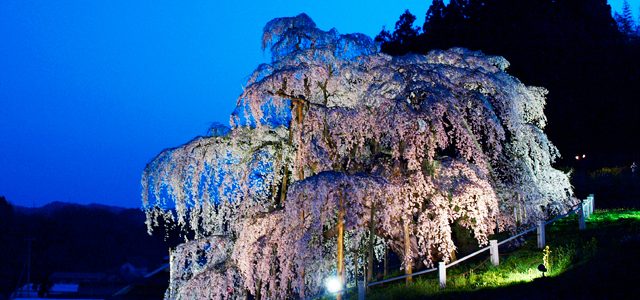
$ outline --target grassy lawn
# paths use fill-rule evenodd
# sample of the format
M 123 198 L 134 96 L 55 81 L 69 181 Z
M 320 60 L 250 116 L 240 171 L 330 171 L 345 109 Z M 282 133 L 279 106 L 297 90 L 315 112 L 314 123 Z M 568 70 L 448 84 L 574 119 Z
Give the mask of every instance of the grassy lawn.
M 501 245 L 500 265 L 495 267 L 490 264 L 488 252 L 478 255 L 476 260 L 469 260 L 447 270 L 447 289 L 440 289 L 438 285 L 437 272 L 414 277 L 414 283 L 407 285 L 401 282 L 373 288 L 366 299 L 420 299 L 427 298 L 522 299 L 640 299 L 640 210 L 597 210 L 587 222 L 587 229 L 579 232 L 576 215 L 569 217 L 547 226 L 546 239 L 550 250 L 547 277 L 542 279 L 542 273 L 537 270 L 537 266 L 543 262 L 543 250 L 537 249 L 535 232 L 528 234 L 521 246 L 510 250 Z M 348 298 L 357 298 L 356 294 L 350 294 Z

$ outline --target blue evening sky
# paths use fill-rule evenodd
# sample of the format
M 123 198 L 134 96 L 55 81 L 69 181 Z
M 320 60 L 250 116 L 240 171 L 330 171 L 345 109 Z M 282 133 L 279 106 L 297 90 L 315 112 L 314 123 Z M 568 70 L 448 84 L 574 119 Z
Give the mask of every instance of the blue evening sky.
M 422 25 L 430 0 L 397 1 L 291 0 L 204 1 L 80 0 L 74 1 L 56 0 L 1 0 L 0 5 L 0 194 L 18 205 L 39 206 L 52 201 L 87 203 L 93 202 L 130 207 L 140 207 L 140 174 L 146 163 L 164 148 L 176 146 L 205 133 L 211 122 L 226 123 L 246 78 L 258 64 L 269 59 L 260 49 L 261 30 L 266 22 L 275 17 L 296 15 L 305 11 L 324 31 L 334 27 L 341 33 L 361 32 L 373 36 L 385 25 L 392 29 L 399 15 L 407 8 L 419 17 L 416 25 Z M 611 0 L 614 9 L 620 10 L 622 0 Z M 639 0 L 630 1 L 637 17 Z

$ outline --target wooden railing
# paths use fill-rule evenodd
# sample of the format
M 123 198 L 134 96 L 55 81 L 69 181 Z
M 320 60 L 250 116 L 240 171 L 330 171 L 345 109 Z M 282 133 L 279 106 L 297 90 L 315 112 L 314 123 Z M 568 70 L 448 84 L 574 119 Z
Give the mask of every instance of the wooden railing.
M 370 287 L 403 279 L 433 272 L 438 271 L 440 287 L 445 289 L 446 285 L 446 269 L 452 267 L 480 254 L 488 250 L 490 251 L 491 264 L 495 265 L 499 265 L 499 246 L 512 241 L 534 231 L 537 231 L 537 245 L 540 249 L 544 248 L 546 243 L 545 226 L 559 220 L 578 212 L 579 220 L 579 229 L 582 230 L 586 229 L 585 220 L 589 218 L 593 212 L 594 208 L 594 197 L 592 193 L 584 200 L 579 203 L 566 213 L 547 221 L 539 221 L 536 225 L 521 232 L 502 241 L 490 240 L 489 245 L 478 250 L 453 262 L 446 264 L 443 262 L 439 262 L 437 267 L 424 270 L 410 274 L 407 274 L 379 281 L 368 283 L 366 286 Z M 364 299 L 364 289 L 359 290 L 359 299 Z

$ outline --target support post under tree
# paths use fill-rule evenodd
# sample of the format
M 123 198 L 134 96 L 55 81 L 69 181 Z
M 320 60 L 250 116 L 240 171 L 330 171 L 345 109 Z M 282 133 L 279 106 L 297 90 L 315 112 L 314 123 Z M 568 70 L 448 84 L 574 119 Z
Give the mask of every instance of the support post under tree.
M 365 300 L 366 290 L 365 285 L 366 287 L 366 283 L 364 281 L 360 281 L 358 287 L 358 300 Z
M 262 281 L 260 280 L 258 280 L 257 285 L 255 299 L 258 300 L 262 299 L 262 295 L 261 291 L 262 287 Z M 249 294 L 248 292 L 247 294 Z
M 404 238 L 404 248 L 405 270 L 405 274 L 407 275 L 411 275 L 412 273 L 412 262 L 410 252 L 411 252 L 411 248 L 409 228 L 409 222 L 410 221 L 406 220 L 403 222 Z M 406 277 L 406 283 L 411 283 L 412 281 L 412 276 L 410 276 Z
M 305 265 L 301 265 L 300 268 L 300 274 L 304 281 L 305 275 Z M 305 213 L 304 208 L 301 212 L 301 223 L 304 227 L 305 219 Z
M 539 249 L 543 249 L 544 248 L 546 243 L 545 236 L 545 221 L 538 221 L 537 226 L 537 245 Z
M 369 233 L 370 231 L 368 250 L 368 260 L 366 278 L 366 282 L 368 283 L 372 281 L 373 273 L 374 246 L 375 232 L 375 225 L 374 221 L 375 207 L 372 199 L 371 206 L 370 224 Z
M 344 287 L 344 240 L 344 218 L 345 212 L 344 205 L 344 201 L 342 192 L 339 192 L 339 209 L 338 213 L 337 236 L 337 273 L 339 281 L 342 287 Z M 341 293 L 339 292 L 336 298 L 337 300 L 341 300 Z

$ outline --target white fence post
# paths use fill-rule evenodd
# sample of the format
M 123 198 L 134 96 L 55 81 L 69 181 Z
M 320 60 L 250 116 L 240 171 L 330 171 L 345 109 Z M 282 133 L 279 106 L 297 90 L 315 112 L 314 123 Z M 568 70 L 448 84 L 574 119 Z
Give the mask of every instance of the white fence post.
M 584 200 L 582 204 L 584 209 L 584 213 L 585 221 L 589 218 L 589 202 L 588 198 Z
M 591 202 L 589 202 L 590 206 L 590 215 L 593 214 L 594 210 L 594 196 L 595 195 L 591 194 L 586 198 Z
M 364 281 L 360 281 L 358 285 L 358 300 L 365 300 L 366 288 L 367 283 Z
M 537 228 L 537 247 L 541 249 L 545 247 L 545 221 L 538 221 Z
M 440 288 L 445 288 L 446 286 L 446 266 L 444 262 L 439 262 L 438 266 L 439 276 L 439 282 Z
M 585 203 L 583 202 L 580 207 L 578 215 L 579 215 L 579 230 L 582 230 L 586 229 L 585 218 Z
M 493 266 L 498 266 L 499 264 L 499 253 L 497 240 L 490 240 L 490 259 Z

